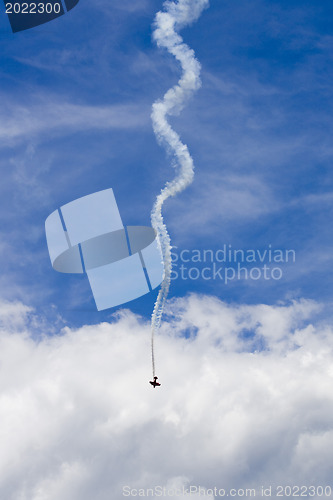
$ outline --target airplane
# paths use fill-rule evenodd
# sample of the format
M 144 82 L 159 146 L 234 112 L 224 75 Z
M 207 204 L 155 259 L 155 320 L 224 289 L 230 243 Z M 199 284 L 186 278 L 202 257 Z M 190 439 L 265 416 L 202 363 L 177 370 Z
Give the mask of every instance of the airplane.
M 154 381 L 149 381 L 150 384 L 155 388 L 157 386 L 161 386 L 161 384 L 157 382 L 158 377 L 156 376 L 154 376 Z

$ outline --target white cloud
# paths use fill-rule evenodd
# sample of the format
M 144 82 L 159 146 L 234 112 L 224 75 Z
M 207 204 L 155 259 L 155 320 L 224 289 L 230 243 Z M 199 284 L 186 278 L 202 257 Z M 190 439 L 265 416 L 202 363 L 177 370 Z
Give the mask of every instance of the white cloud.
M 1 467 L 0 497 L 10 500 L 105 500 L 123 497 L 122 488 L 127 485 L 137 490 L 159 486 L 170 488 L 196 486 L 207 488 L 259 488 L 263 485 L 292 484 L 329 484 L 331 479 L 333 431 L 331 417 L 333 408 L 332 383 L 333 339 L 331 327 L 310 323 L 320 308 L 318 304 L 306 300 L 273 306 L 228 306 L 214 297 L 192 295 L 172 302 L 169 315 L 157 340 L 157 372 L 163 386 L 155 390 L 147 383 L 150 372 L 149 325 L 128 311 L 124 311 L 108 323 L 74 329 L 66 328 L 56 336 L 39 337 L 38 341 L 32 339 L 37 321 L 30 309 L 18 303 L 1 305 L 0 365 Z
M 0 304 L 0 331 L 5 330 L 7 334 L 13 331 L 16 332 L 26 325 L 29 312 L 32 312 L 31 308 L 19 302 L 6 302 L 2 301 Z

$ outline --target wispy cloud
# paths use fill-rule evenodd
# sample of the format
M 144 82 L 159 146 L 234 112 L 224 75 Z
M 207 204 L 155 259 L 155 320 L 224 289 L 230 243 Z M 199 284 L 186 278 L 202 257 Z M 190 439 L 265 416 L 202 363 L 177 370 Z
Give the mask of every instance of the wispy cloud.
M 129 13 L 136 13 L 139 11 L 146 10 L 150 4 L 150 0 L 124 0 L 118 3 L 110 5 L 108 1 L 102 0 L 96 0 L 96 7 L 102 9 L 105 13 L 105 9 L 109 7 L 110 11 L 118 9 L 123 10 Z
M 206 237 L 215 233 L 218 228 L 221 233 L 224 228 L 236 223 L 243 223 L 247 221 L 253 221 L 261 217 L 273 214 L 281 209 L 281 203 L 274 195 L 272 190 L 259 176 L 250 174 L 241 176 L 235 174 L 225 175 L 223 171 L 213 173 L 199 172 L 193 187 L 182 199 L 175 199 L 167 210 L 168 222 L 178 241 L 189 240 L 204 236 Z
M 13 145 L 14 141 L 41 138 L 48 134 L 65 135 L 69 130 L 80 131 L 88 130 L 129 129 L 145 127 L 149 122 L 149 109 L 139 104 L 127 104 L 104 106 L 98 106 L 74 104 L 67 102 L 62 102 L 57 98 L 46 97 L 37 99 L 29 104 L 8 103 L 0 110 L 0 140 L 3 146 Z

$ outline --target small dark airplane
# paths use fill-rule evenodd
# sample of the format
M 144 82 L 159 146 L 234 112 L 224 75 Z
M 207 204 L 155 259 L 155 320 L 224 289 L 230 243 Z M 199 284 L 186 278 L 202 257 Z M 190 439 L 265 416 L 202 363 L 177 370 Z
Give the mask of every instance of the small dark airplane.
M 155 388 L 157 386 L 161 386 L 161 384 L 157 382 L 158 377 L 156 376 L 154 376 L 154 381 L 149 381 L 150 384 Z

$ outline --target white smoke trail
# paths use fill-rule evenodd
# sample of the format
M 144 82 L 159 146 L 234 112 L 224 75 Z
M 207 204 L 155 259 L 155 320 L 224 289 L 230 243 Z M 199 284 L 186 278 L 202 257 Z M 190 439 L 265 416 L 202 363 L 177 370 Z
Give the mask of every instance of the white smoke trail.
M 178 169 L 174 179 L 168 182 L 157 197 L 151 213 L 152 226 L 156 231 L 164 263 L 164 275 L 162 284 L 155 304 L 151 322 L 152 335 L 151 340 L 153 377 L 155 375 L 154 344 L 154 335 L 160 326 L 165 301 L 167 297 L 170 285 L 172 266 L 170 238 L 162 214 L 162 207 L 166 199 L 182 191 L 192 182 L 194 174 L 194 165 L 186 145 L 182 143 L 178 134 L 172 129 L 167 120 L 167 115 L 176 115 L 181 111 L 187 100 L 200 86 L 201 82 L 199 77 L 201 68 L 199 63 L 196 59 L 193 51 L 183 41 L 177 30 L 198 19 L 202 12 L 209 4 L 209 0 L 168 0 L 163 3 L 164 11 L 159 11 L 155 18 L 153 37 L 159 47 L 164 47 L 180 62 L 183 72 L 178 84 L 167 91 L 163 99 L 155 102 L 152 108 L 152 116 L 153 128 L 158 141 L 164 145 L 169 153 L 173 155 L 173 166 Z

